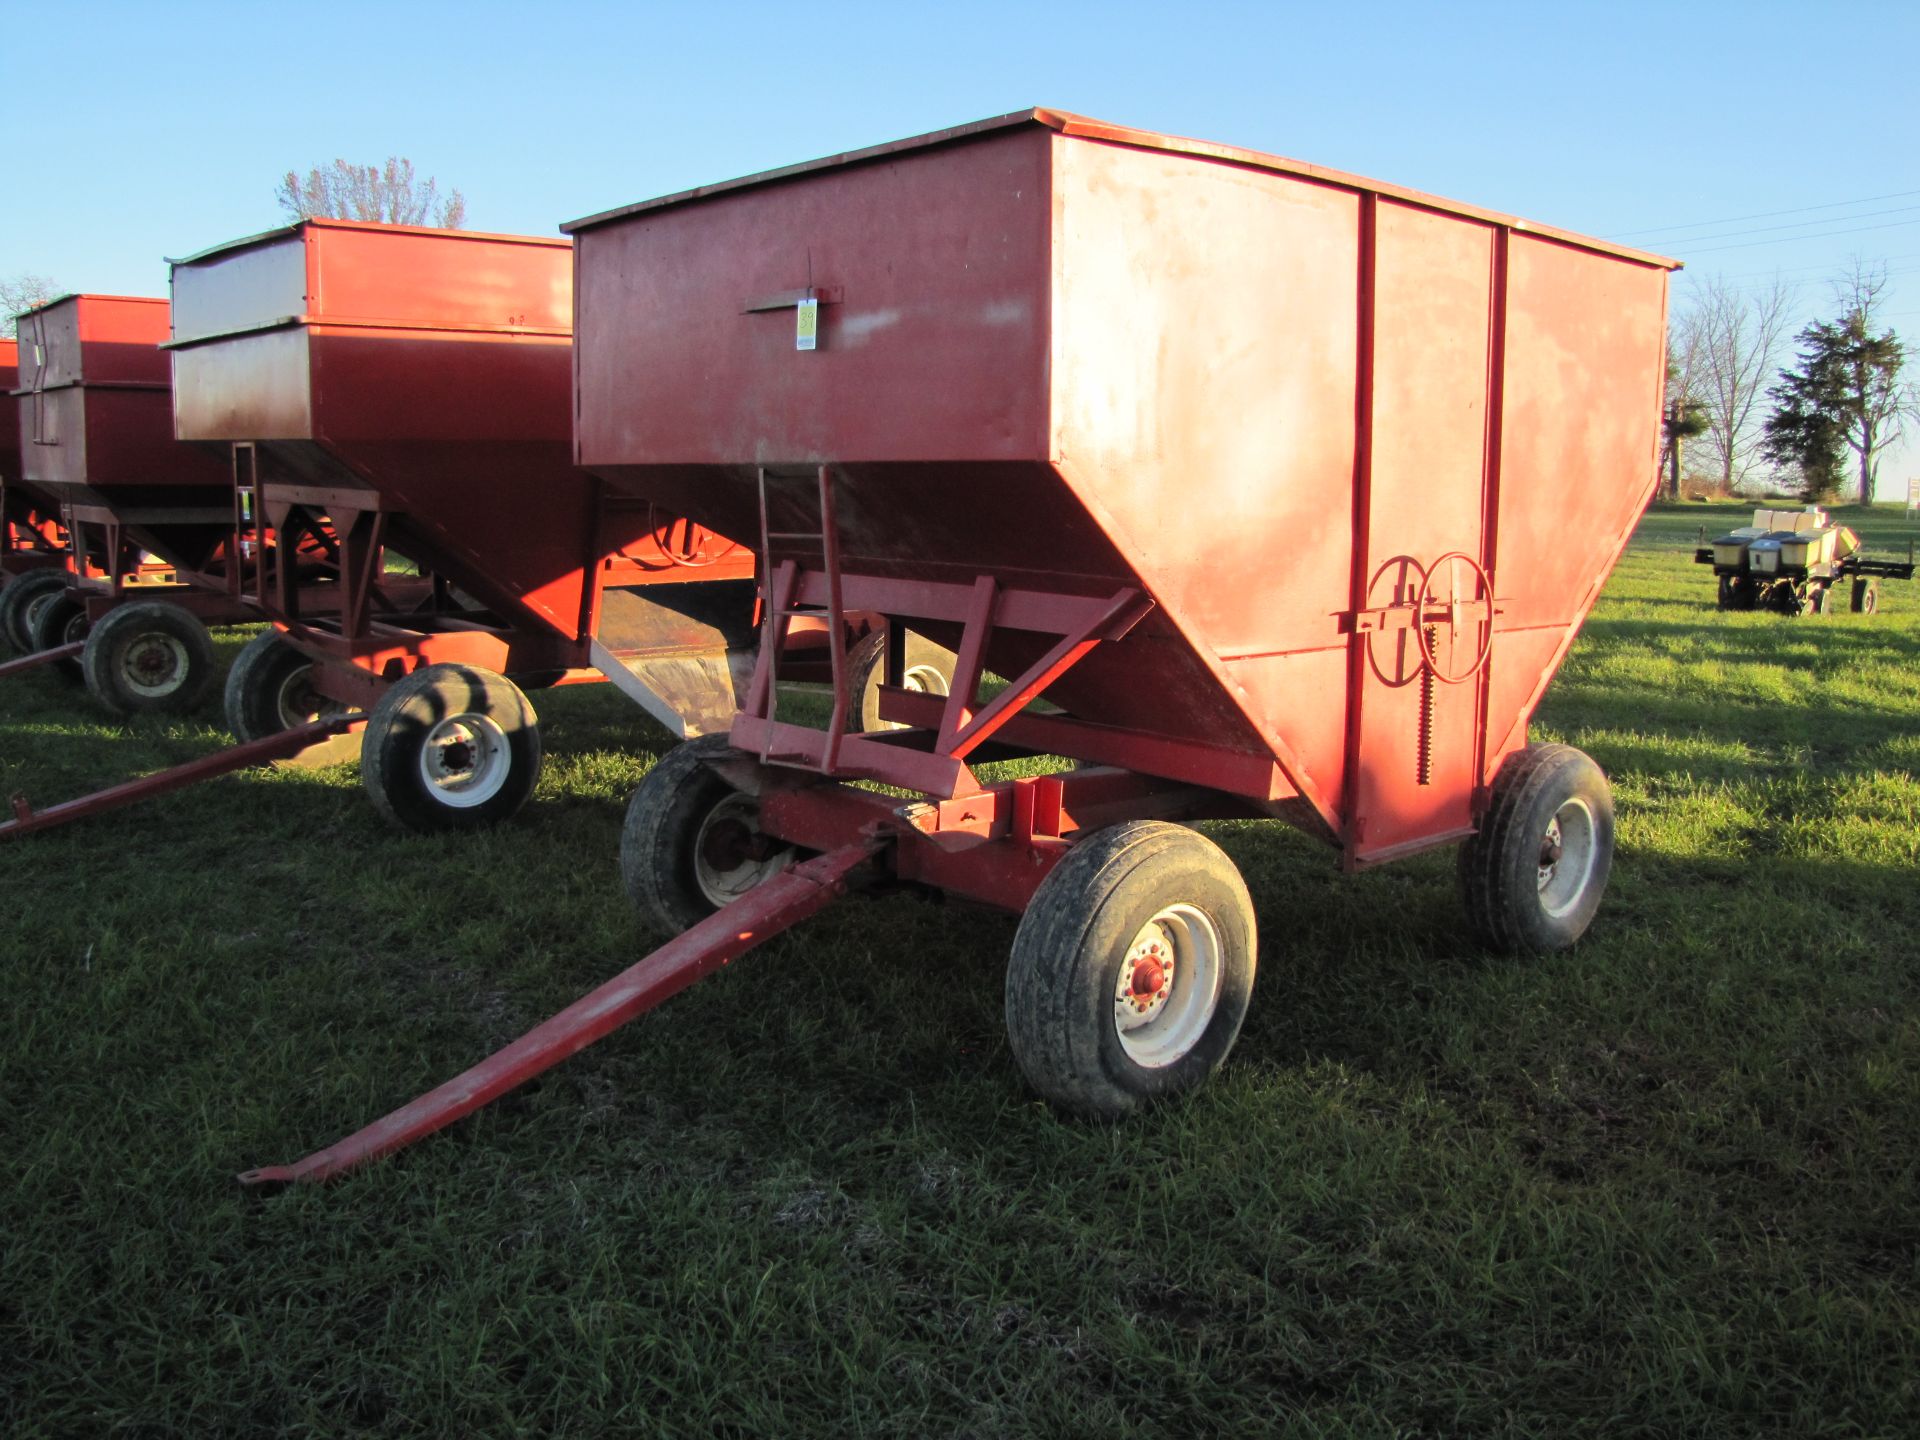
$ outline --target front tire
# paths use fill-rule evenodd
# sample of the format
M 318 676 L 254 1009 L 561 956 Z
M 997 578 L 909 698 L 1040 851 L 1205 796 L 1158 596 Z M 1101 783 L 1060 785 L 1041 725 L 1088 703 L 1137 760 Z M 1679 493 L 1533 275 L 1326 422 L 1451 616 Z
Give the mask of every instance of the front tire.
M 255 741 L 343 712 L 343 704 L 314 691 L 310 683 L 315 661 L 270 629 L 250 640 L 231 664 L 225 684 L 222 703 L 228 728 L 239 742 Z
M 1591 758 L 1569 745 L 1532 746 L 1508 756 L 1494 782 L 1490 807 L 1479 831 L 1461 845 L 1459 870 L 1464 902 L 1472 928 L 1485 944 L 1510 953 L 1545 954 L 1571 947 L 1588 928 L 1601 901 L 1610 872 L 1615 830 L 1610 788 L 1603 772 Z
M 519 687 L 496 673 L 463 663 L 426 666 L 392 685 L 371 712 L 362 742 L 362 780 L 376 808 L 394 826 L 425 833 L 477 828 L 503 821 L 516 813 L 535 790 L 543 754 L 536 714 Z
M 101 705 L 118 716 L 155 713 L 185 713 L 196 707 L 212 684 L 215 662 L 211 636 L 198 618 L 175 604 L 154 601 L 122 605 L 107 614 L 88 634 L 80 663 L 87 688 Z
M 677 935 L 787 867 L 797 855 L 793 848 L 769 840 L 758 828 L 758 801 L 730 785 L 707 763 L 733 753 L 726 735 L 716 734 L 685 741 L 664 755 L 645 776 L 630 800 L 620 842 L 620 868 L 625 889 L 641 917 L 664 935 Z
M 1150 1101 L 1195 1090 L 1222 1064 L 1239 1033 L 1250 1002 L 1257 957 L 1256 921 L 1244 882 L 1229 858 L 1204 836 L 1182 826 L 1156 821 L 1130 821 L 1095 833 L 1078 842 L 1038 886 L 1016 934 L 1006 981 L 1005 1014 L 1011 1048 L 1024 1077 L 1042 1097 L 1061 1108 L 1096 1118 L 1121 1118 Z

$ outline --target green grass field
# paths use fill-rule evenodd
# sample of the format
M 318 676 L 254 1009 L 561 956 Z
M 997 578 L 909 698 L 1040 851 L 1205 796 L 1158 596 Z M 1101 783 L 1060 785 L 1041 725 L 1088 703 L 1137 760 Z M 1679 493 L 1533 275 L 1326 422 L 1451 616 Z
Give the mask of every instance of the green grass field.
M 1 849 L 0 1436 L 396 1435 L 1911 1436 L 1920 1408 L 1920 588 L 1889 581 L 1878 617 L 1721 614 L 1690 554 L 1696 526 L 1727 527 L 1734 508 L 1684 505 L 1650 514 L 1542 709 L 1534 734 L 1587 748 L 1613 777 L 1620 846 L 1608 902 L 1578 949 L 1542 962 L 1487 956 L 1465 934 L 1447 851 L 1353 879 L 1317 844 L 1274 823 L 1207 826 L 1247 873 L 1263 935 L 1254 1011 L 1227 1068 L 1198 1098 L 1114 1129 L 1058 1118 L 1024 1092 L 1000 1030 L 1011 918 L 899 896 L 834 908 L 487 1111 L 386 1164 L 327 1188 L 256 1198 L 230 1178 L 253 1164 L 293 1160 L 444 1079 L 634 960 L 648 946 L 619 889 L 614 859 L 625 798 L 666 741 L 606 686 L 538 695 L 550 762 L 537 797 L 516 823 L 477 838 L 413 838 L 381 827 L 352 770 L 250 773 Z M 0 681 L 0 787 L 46 803 L 215 748 L 217 704 L 189 723 L 108 724 L 54 677 Z M 1851 520 L 1888 554 L 1916 529 L 1886 509 Z

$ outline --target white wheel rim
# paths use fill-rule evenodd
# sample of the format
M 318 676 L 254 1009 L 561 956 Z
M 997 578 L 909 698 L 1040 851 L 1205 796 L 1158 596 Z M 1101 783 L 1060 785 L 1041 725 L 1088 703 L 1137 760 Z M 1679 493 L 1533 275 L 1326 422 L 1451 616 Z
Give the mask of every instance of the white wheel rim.
M 1542 838 L 1537 873 L 1539 901 L 1546 914 L 1557 919 L 1572 911 L 1584 896 L 1590 882 L 1597 853 L 1595 817 L 1585 800 L 1575 797 L 1565 802 L 1551 819 Z
M 497 723 L 483 714 L 467 713 L 443 719 L 430 730 L 419 756 L 420 775 L 429 795 L 442 804 L 461 810 L 482 805 L 503 790 L 512 764 L 508 737 Z
M 1134 1063 L 1146 1068 L 1164 1068 L 1190 1053 L 1205 1033 L 1218 1006 L 1224 968 L 1223 945 L 1212 919 L 1193 905 L 1177 904 L 1160 909 L 1134 936 L 1123 959 L 1113 996 L 1114 1025 L 1123 1050 Z
M 283 729 L 297 728 L 338 709 L 337 703 L 316 693 L 311 686 L 312 665 L 297 666 L 283 677 L 273 696 L 274 710 Z
M 760 835 L 757 803 L 750 797 L 736 792 L 726 797 L 706 815 L 694 839 L 693 866 L 695 879 L 705 899 L 716 907 L 723 907 L 786 868 L 792 858 L 792 851 L 785 848 L 770 856 L 757 857 L 747 852 L 749 844 Z
M 187 649 L 176 637 L 160 632 L 149 632 L 135 636 L 122 652 L 119 665 L 121 681 L 130 693 L 147 698 L 157 698 L 175 693 L 186 681 L 190 665 Z
M 948 677 L 936 666 L 923 664 L 907 668 L 903 676 L 903 687 L 911 691 L 943 697 L 949 694 Z

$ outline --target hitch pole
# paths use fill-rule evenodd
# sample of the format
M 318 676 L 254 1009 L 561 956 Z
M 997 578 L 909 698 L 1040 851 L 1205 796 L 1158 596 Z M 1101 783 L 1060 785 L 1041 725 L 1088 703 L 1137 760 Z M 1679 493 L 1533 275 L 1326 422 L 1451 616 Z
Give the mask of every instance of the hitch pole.
M 775 875 L 470 1069 L 335 1144 L 293 1164 L 253 1169 L 236 1178 L 250 1187 L 321 1182 L 392 1153 L 442 1129 L 557 1064 L 743 954 L 814 914 L 845 892 L 847 877 L 887 842 L 876 838 L 830 851 Z

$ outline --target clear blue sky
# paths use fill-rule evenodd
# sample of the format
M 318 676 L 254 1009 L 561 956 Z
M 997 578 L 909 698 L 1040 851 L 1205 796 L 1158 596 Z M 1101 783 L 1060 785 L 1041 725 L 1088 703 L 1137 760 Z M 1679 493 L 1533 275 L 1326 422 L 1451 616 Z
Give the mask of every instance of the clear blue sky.
M 795 4 L 390 3 L 119 4 L 7 0 L 1 32 L 10 81 L 0 273 L 41 272 L 69 289 L 164 295 L 166 257 L 280 224 L 272 188 L 286 169 L 399 154 L 467 195 L 471 227 L 534 234 L 611 205 L 1036 104 L 1287 155 L 1673 253 L 1693 269 L 1760 284 L 1776 270 L 1801 283 L 1808 315 L 1827 307 L 1826 277 L 1854 256 L 1887 262 L 1896 288 L 1887 315 L 1901 333 L 1920 338 L 1920 3 L 1414 4 Z M 1910 441 L 1882 472 L 1883 499 L 1920 471 L 1920 445 Z

